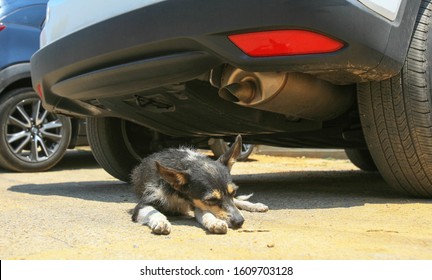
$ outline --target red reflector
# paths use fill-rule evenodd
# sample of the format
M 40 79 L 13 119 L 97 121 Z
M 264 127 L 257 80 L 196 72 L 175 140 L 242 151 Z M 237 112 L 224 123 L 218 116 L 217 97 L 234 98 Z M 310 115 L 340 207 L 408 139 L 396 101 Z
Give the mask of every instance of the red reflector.
M 0 31 L 4 30 L 6 27 L 4 24 L 0 23 Z
M 40 83 L 38 83 L 37 86 L 36 91 L 37 89 L 37 93 L 42 100 L 43 97 L 43 92 L 42 87 Z
M 343 43 L 318 33 L 304 30 L 277 30 L 273 31 L 266 31 L 232 35 L 228 36 L 231 41 L 245 53 L 250 56 L 255 57 L 284 56 L 325 53 L 334 52 L 341 49 L 344 45 Z

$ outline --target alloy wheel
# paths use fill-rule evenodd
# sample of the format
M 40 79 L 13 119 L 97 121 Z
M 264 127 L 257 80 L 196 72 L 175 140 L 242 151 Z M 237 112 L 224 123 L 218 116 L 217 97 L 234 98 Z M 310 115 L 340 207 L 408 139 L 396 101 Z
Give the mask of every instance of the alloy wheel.
M 26 162 L 33 163 L 45 161 L 55 154 L 59 147 L 63 137 L 63 133 L 64 126 L 62 120 L 56 115 L 47 111 L 42 107 L 40 99 L 36 97 L 22 100 L 13 107 L 9 113 L 6 125 L 6 138 L 8 147 L 16 157 Z

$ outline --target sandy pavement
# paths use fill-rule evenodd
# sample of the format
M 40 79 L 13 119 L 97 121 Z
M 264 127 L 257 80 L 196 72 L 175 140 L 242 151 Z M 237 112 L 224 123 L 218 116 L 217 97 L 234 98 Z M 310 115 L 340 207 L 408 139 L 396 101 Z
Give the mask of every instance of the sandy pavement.
M 267 204 L 271 210 L 266 213 L 244 213 L 246 221 L 242 229 L 229 231 L 226 235 L 211 235 L 205 232 L 192 217 L 177 217 L 171 219 L 173 226 L 171 235 L 159 236 L 151 234 L 148 228 L 131 222 L 129 212 L 135 205 L 137 199 L 131 191 L 130 186 L 111 177 L 98 166 L 88 151 L 71 151 L 60 165 L 50 172 L 21 174 L 0 170 L 0 259 L 216 259 L 432 259 L 432 201 L 408 198 L 394 192 L 377 174 L 361 172 L 347 160 L 276 157 L 253 155 L 250 161 L 236 164 L 233 170 L 235 181 L 240 187 L 240 194 L 255 193 L 251 200 Z

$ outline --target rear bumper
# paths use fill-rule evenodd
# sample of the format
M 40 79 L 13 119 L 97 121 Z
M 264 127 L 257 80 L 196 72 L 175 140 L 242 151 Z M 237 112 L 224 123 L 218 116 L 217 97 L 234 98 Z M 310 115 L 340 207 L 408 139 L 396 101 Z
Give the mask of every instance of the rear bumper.
M 421 0 L 404 0 L 394 22 L 382 17 L 355 0 L 322 1 L 318 0 L 304 1 L 282 0 L 275 1 L 245 0 L 234 1 L 222 0 L 210 3 L 195 0 L 175 1 L 171 0 L 157 3 L 99 23 L 62 38 L 43 48 L 32 57 L 32 76 L 35 89 L 41 84 L 45 106 L 53 111 L 74 115 L 95 115 L 107 113 L 94 104 L 93 100 L 133 95 L 141 91 L 160 86 L 185 82 L 206 74 L 213 68 L 226 63 L 252 72 L 269 71 L 289 71 L 307 73 L 336 84 L 351 84 L 365 81 L 386 79 L 398 73 L 403 64 Z M 345 42 L 345 48 L 335 53 L 284 57 L 253 58 L 246 55 L 228 40 L 227 35 L 244 32 L 277 29 L 302 29 L 315 31 Z

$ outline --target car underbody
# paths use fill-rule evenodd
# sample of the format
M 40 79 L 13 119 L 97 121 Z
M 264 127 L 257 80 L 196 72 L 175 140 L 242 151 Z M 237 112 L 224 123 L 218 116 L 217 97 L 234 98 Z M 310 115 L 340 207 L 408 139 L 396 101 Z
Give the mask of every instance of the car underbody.
M 399 42 L 398 48 L 391 47 L 398 37 L 408 36 L 415 20 L 410 16 L 390 24 L 387 19 L 378 17 L 356 1 L 335 1 L 326 5 L 319 1 L 282 1 L 278 4 L 265 5 L 266 17 L 262 12 L 263 6 L 255 1 L 249 3 L 222 1 L 209 5 L 195 1 L 163 1 L 134 11 L 124 16 L 115 17 L 94 25 L 56 41 L 41 50 L 32 60 L 38 71 L 33 71 L 35 86 L 44 97 L 44 105 L 54 112 L 77 116 L 118 117 L 146 127 L 165 135 L 185 140 L 192 138 L 225 137 L 229 139 L 240 133 L 250 142 L 292 147 L 336 147 L 340 148 L 365 146 L 356 107 L 356 83 L 385 79 L 398 73 L 409 42 Z M 287 56 L 254 57 L 246 55 L 228 38 L 229 34 L 246 33 L 264 26 L 269 29 L 286 30 L 298 29 L 315 34 L 331 34 L 329 38 L 342 42 L 342 48 L 337 52 Z M 411 1 L 402 5 L 406 13 L 413 13 L 419 1 Z M 364 25 L 377 29 L 374 33 L 352 33 Z M 231 8 L 222 21 L 214 11 L 223 10 L 224 5 Z M 110 32 L 110 37 L 98 36 L 109 26 L 116 26 Z M 172 22 L 182 22 L 173 35 Z M 190 14 L 189 6 L 202 12 Z M 169 21 L 161 21 L 159 16 L 162 12 Z M 352 22 L 349 29 L 340 22 Z M 111 40 L 111 38 L 129 38 L 126 40 Z M 203 27 L 196 22 L 207 22 Z M 332 14 L 330 19 L 323 10 Z M 43 72 L 43 82 L 38 83 Z M 291 19 L 288 26 L 285 18 Z
M 418 196 L 432 196 L 432 166 L 422 154 L 432 154 L 432 148 L 427 141 L 431 135 L 429 119 L 428 29 L 432 4 L 430 0 L 398 1 L 365 0 L 307 1 L 281 0 L 264 2 L 259 0 L 215 1 L 210 4 L 204 1 L 147 1 L 138 8 L 135 1 L 126 2 L 135 7 L 124 13 L 115 13 L 115 7 L 107 7 L 107 13 L 97 13 L 101 20 L 68 22 L 68 12 L 83 0 L 52 5 L 52 17 L 47 21 L 42 34 L 42 47 L 32 58 L 33 85 L 49 111 L 79 117 L 89 117 L 89 140 L 98 162 L 113 176 L 126 181 L 132 168 L 143 157 L 162 148 L 186 144 L 203 147 L 216 138 L 232 141 L 240 133 L 245 142 L 290 147 L 344 148 L 353 162 L 365 170 L 379 170 L 390 184 L 403 191 Z M 421 162 L 421 172 L 416 161 Z

